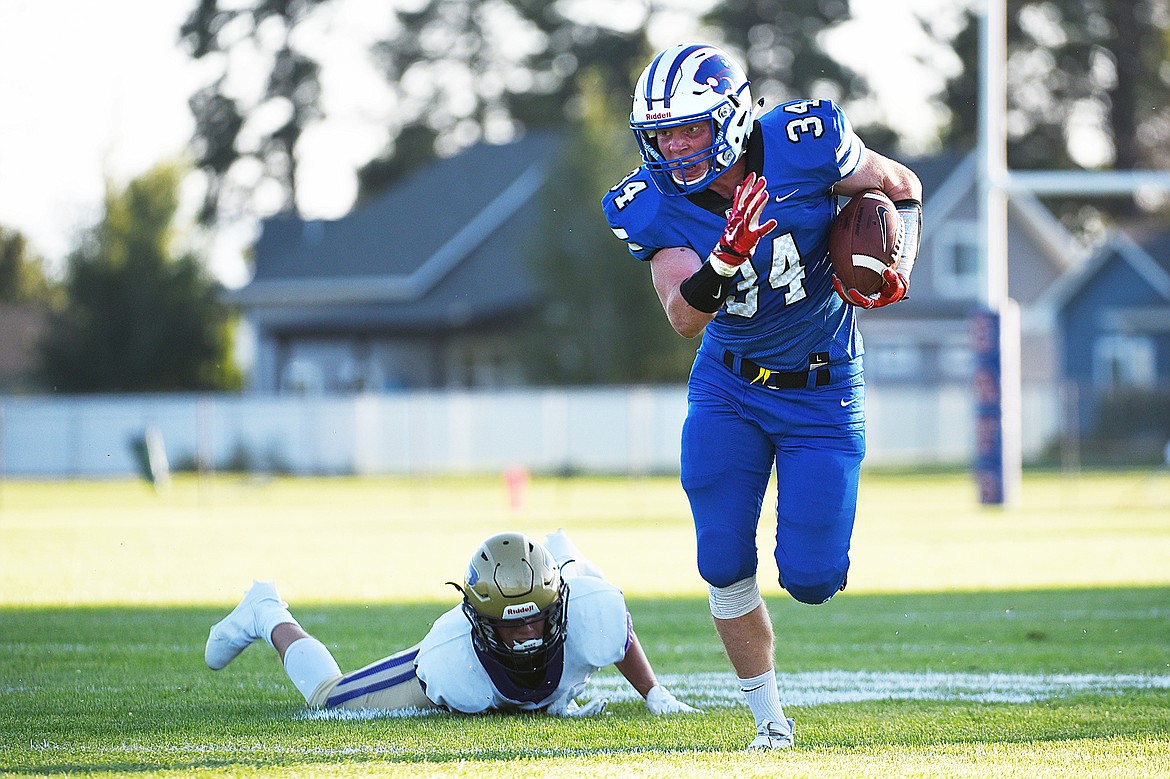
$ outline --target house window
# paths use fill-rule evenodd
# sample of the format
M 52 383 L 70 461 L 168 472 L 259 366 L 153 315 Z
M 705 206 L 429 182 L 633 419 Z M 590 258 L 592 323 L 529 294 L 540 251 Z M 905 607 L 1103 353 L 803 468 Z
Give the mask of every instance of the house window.
M 1104 335 L 1096 340 L 1093 351 L 1093 380 L 1096 387 L 1105 390 L 1136 389 L 1152 389 L 1156 383 L 1156 354 L 1155 345 L 1151 337 L 1126 334 Z
M 319 366 L 310 360 L 302 359 L 293 359 L 287 363 L 281 373 L 280 382 L 280 389 L 282 393 L 297 394 L 317 394 L 323 392 L 325 383 Z
M 955 380 L 968 380 L 974 375 L 974 354 L 969 344 L 946 344 L 939 350 L 939 365 L 940 371 L 945 378 Z
M 936 240 L 937 254 L 931 256 L 929 266 L 933 269 L 935 288 L 940 296 L 946 298 L 965 298 L 977 295 L 979 290 L 982 258 L 980 234 L 977 225 L 972 222 L 954 222 L 941 225 Z
M 922 355 L 919 348 L 911 344 L 885 343 L 871 347 L 867 346 L 864 358 L 865 369 L 867 376 L 880 379 L 913 379 L 921 377 L 922 367 Z
M 447 361 L 448 386 L 468 388 L 496 388 L 522 384 L 522 375 L 510 357 L 507 345 L 493 338 L 480 338 L 460 341 L 452 344 Z

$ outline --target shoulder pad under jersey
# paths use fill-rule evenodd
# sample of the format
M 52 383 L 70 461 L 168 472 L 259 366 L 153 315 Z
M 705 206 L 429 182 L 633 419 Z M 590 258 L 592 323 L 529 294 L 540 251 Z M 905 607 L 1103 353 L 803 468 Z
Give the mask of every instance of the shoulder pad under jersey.
M 640 167 L 634 170 L 606 192 L 602 200 L 603 210 L 608 224 L 618 238 L 625 241 L 630 252 L 638 259 L 648 259 L 660 247 L 654 246 L 650 234 L 660 207 L 662 196 L 644 168 Z
M 863 158 L 865 146 L 854 132 L 851 124 L 841 108 L 831 100 L 806 100 L 789 101 L 774 108 L 760 117 L 759 122 L 765 134 L 787 144 L 785 156 L 791 164 L 806 171 L 832 166 L 839 180 L 853 173 Z

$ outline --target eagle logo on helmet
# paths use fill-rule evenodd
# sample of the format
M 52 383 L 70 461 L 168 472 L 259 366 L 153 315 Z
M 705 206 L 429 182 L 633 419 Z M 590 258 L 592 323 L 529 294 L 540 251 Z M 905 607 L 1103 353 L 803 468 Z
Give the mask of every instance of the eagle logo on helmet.
M 706 58 L 698 64 L 694 76 L 694 81 L 716 93 L 724 95 L 735 92 L 734 80 L 735 68 L 723 55 L 716 54 Z

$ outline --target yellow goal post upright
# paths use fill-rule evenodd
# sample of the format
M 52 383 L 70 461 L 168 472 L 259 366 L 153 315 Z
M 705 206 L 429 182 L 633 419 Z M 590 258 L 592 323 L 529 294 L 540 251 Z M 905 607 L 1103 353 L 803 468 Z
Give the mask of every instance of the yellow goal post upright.
M 975 475 L 981 504 L 1010 507 L 1018 502 L 1022 473 L 1022 399 L 1019 310 L 1008 291 L 1007 203 L 1011 192 L 1027 192 L 1039 195 L 1063 195 L 1124 196 L 1146 188 L 1170 192 L 1170 171 L 1150 170 L 1101 171 L 1016 171 L 1008 169 L 1006 124 L 1007 0 L 984 0 L 981 19 L 979 156 L 980 160 L 980 217 L 983 240 L 982 287 L 982 310 L 973 318 L 971 331 L 976 364 L 974 380 L 976 419 Z

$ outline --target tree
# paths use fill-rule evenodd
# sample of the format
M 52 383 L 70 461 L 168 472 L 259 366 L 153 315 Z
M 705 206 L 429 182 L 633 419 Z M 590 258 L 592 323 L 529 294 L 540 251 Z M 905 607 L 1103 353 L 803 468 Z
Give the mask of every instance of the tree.
M 294 208 L 298 181 L 297 144 L 307 127 L 322 116 L 319 104 L 321 93 L 318 64 L 292 43 L 295 31 L 324 0 L 256 0 L 250 7 L 213 0 L 200 0 L 181 28 L 180 37 L 195 60 L 210 59 L 220 63 L 220 76 L 190 98 L 189 104 L 196 121 L 194 140 L 195 165 L 206 177 L 206 194 L 199 218 L 206 223 L 214 223 L 226 201 L 246 196 L 264 181 L 274 182 L 283 193 L 283 209 Z M 247 48 L 250 54 L 269 60 L 263 86 L 252 85 L 253 95 L 229 93 L 229 65 L 231 52 Z M 239 193 L 232 172 L 256 163 L 261 173 Z M 249 120 L 261 122 L 260 141 L 252 144 L 240 135 Z
M 626 120 L 629 110 L 627 95 L 606 89 L 602 75 L 591 72 L 582 78 L 582 118 L 567 132 L 568 140 L 538 201 L 544 206 L 539 232 L 528 253 L 529 262 L 547 294 L 523 351 L 530 380 L 559 384 L 632 383 L 675 382 L 685 380 L 698 342 L 680 338 L 668 324 L 652 284 L 648 265 L 632 258 L 621 241 L 615 238 L 600 215 L 600 196 L 640 162 Z
M 1100 164 L 1119 169 L 1166 168 L 1170 163 L 1170 73 L 1164 65 L 1170 50 L 1170 2 L 1166 0 L 1014 0 L 1008 4 L 1008 158 L 1010 167 L 1022 169 L 1059 169 Z M 944 133 L 945 142 L 973 146 L 978 125 L 979 18 L 968 10 L 965 25 L 952 42 L 963 64 L 962 71 L 948 82 L 944 99 L 952 118 Z M 1103 159 L 1095 160 L 1078 151 L 1076 132 L 1095 128 L 1109 148 Z
M 1008 4 L 1007 55 L 1007 157 L 1010 168 L 1063 170 L 1101 167 L 1121 170 L 1170 167 L 1170 71 L 1164 65 L 1170 50 L 1170 0 L 1013 0 Z M 969 147 L 975 145 L 978 122 L 980 19 L 969 10 L 953 45 L 963 64 L 962 71 L 947 82 L 944 99 L 952 118 L 942 133 L 944 144 Z M 1143 216 L 1134 198 L 1052 196 L 1043 199 L 1073 233 L 1092 240 L 1107 223 Z
M 359 171 L 359 196 L 379 191 L 398 177 L 440 154 L 453 153 L 480 139 L 506 141 L 526 126 L 564 124 L 574 102 L 576 74 L 587 68 L 599 68 L 619 91 L 628 93 L 630 58 L 641 56 L 645 25 L 628 32 L 576 21 L 561 10 L 572 3 L 541 0 L 419 0 L 413 3 L 388 4 L 392 30 L 372 51 L 391 91 L 387 104 L 371 108 L 387 113 L 389 141 L 384 151 Z M 259 210 L 248 199 L 261 188 L 283 192 L 282 209 L 296 209 L 299 142 L 308 128 L 322 119 L 320 65 L 310 54 L 301 31 L 311 26 L 318 9 L 339 5 L 345 0 L 199 0 L 179 33 L 193 58 L 220 64 L 218 76 L 189 100 L 195 119 L 195 164 L 208 182 L 201 219 L 212 223 L 220 213 L 241 209 Z M 249 96 L 239 83 L 250 78 L 254 82 Z
M 49 307 L 60 298 L 60 286 L 45 276 L 41 260 L 30 252 L 26 239 L 21 232 L 0 227 L 0 340 L 0 350 L 5 354 L 0 363 L 0 392 L 21 392 L 36 389 L 37 359 L 35 342 L 47 318 Z
M 30 252 L 26 239 L 22 233 L 0 226 L 0 303 L 48 305 L 54 293 L 54 285 L 45 275 L 41 260 Z
M 177 208 L 180 171 L 175 166 L 158 166 L 120 191 L 108 184 L 103 217 L 69 256 L 64 286 L 67 302 L 53 311 L 40 351 L 45 384 L 61 392 L 119 392 L 239 388 L 240 376 L 230 357 L 230 313 L 218 299 L 219 287 L 209 278 L 200 260 L 192 254 L 172 255 L 173 223 Z
M 376 56 L 397 98 L 399 126 L 385 152 L 360 171 L 361 192 L 377 192 L 403 173 L 439 153 L 452 153 L 478 140 L 505 140 L 525 127 L 567 125 L 579 98 L 579 75 L 586 72 L 619 94 L 630 94 L 630 71 L 645 53 L 645 25 L 626 32 L 576 20 L 561 10 L 564 3 L 528 0 L 426 0 L 418 11 L 398 13 L 398 32 L 374 48 Z
M 846 0 L 724 0 L 715 5 L 703 20 L 718 29 L 729 46 L 744 53 L 744 67 L 752 79 L 753 96 L 769 95 L 780 102 L 798 98 L 823 95 L 843 100 L 864 91 L 865 82 L 818 46 L 818 36 L 826 29 L 849 18 L 849 7 Z
M 812 97 L 832 99 L 840 103 L 858 105 L 872 93 L 864 76 L 854 71 L 824 49 L 821 44 L 822 34 L 851 17 L 848 0 L 721 0 L 705 15 L 704 21 L 719 32 L 726 45 L 734 52 L 743 52 L 741 60 L 752 83 L 752 94 L 755 99 L 764 98 L 768 106 L 794 99 Z M 866 114 L 861 111 L 850 111 L 850 118 L 858 124 L 858 130 L 869 146 L 891 150 L 897 147 L 897 137 L 889 128 L 881 124 L 858 122 Z

